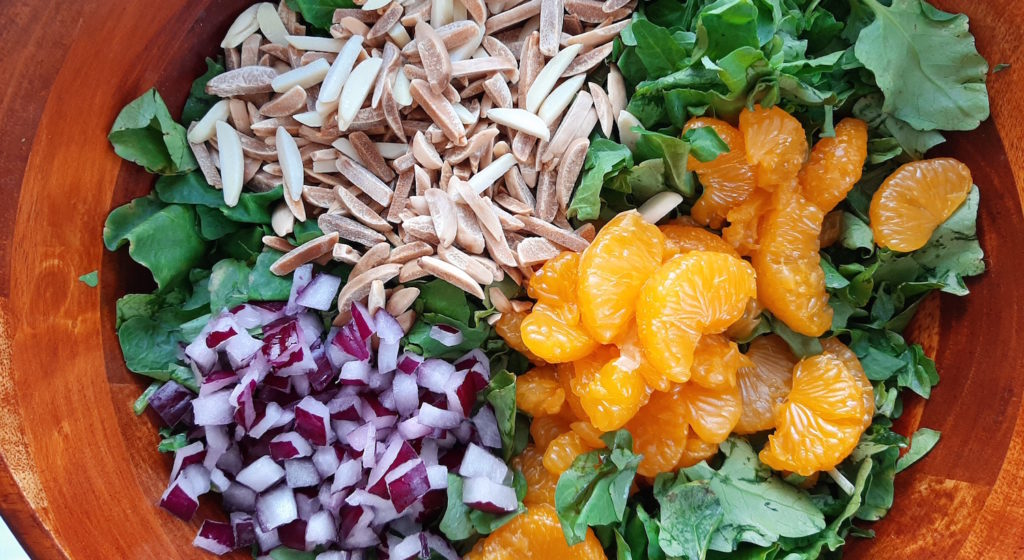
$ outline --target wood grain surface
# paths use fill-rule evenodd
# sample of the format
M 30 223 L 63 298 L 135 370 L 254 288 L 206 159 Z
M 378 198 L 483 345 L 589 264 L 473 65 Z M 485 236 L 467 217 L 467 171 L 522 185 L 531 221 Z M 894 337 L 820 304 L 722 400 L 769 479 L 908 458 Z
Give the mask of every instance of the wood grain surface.
M 5 79 L 0 105 L 0 356 L 0 511 L 35 559 L 168 559 L 208 557 L 190 546 L 198 524 L 183 524 L 154 506 L 166 483 L 170 459 L 155 453 L 156 423 L 132 415 L 131 404 L 145 384 L 125 371 L 113 327 L 113 301 L 130 289 L 147 289 L 143 274 L 125 255 L 104 252 L 100 235 L 106 212 L 151 188 L 151 177 L 116 158 L 105 137 L 120 107 L 154 85 L 172 108 L 180 108 L 192 79 L 204 71 L 203 57 L 216 54 L 215 46 L 245 0 L 35 0 L 0 4 L 0 73 Z M 896 479 L 896 504 L 889 517 L 872 526 L 878 538 L 853 542 L 846 557 L 872 559 L 1024 559 L 1024 401 L 1024 356 L 1015 343 L 1024 326 L 1024 298 L 1021 287 L 1024 234 L 1024 97 L 1024 4 L 1016 0 L 938 0 L 940 8 L 968 13 L 981 50 L 991 64 L 1011 63 L 1010 69 L 990 76 L 994 118 L 972 133 L 954 136 L 939 152 L 956 155 L 970 166 L 982 192 L 980 232 L 991 270 L 970 285 L 971 297 L 931 299 L 914 326 L 914 334 L 936 358 L 943 379 L 930 402 L 910 402 L 900 426 L 908 433 L 923 425 L 943 431 L 942 442 L 932 454 Z M 100 289 L 87 288 L 77 276 L 99 269 Z

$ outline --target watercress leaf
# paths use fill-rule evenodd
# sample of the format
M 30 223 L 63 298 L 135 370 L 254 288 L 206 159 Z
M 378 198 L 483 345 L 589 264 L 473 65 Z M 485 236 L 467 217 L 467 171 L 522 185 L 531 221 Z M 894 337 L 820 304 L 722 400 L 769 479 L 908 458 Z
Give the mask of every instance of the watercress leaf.
M 166 381 L 170 366 L 177 358 L 180 343 L 183 341 L 178 330 L 151 318 L 138 316 L 125 321 L 118 330 L 118 337 L 127 368 L 131 371 Z
M 317 238 L 323 235 L 322 231 L 315 220 L 307 220 L 304 222 L 296 222 L 293 231 L 293 244 L 297 246 Z
M 716 60 L 744 46 L 756 48 L 760 46 L 760 40 L 758 36 L 758 11 L 752 0 L 720 0 L 703 8 L 698 17 L 696 27 L 697 41 L 694 56 L 698 54 Z
M 633 166 L 633 159 L 630 151 L 626 146 L 600 137 L 592 142 L 584 163 L 582 180 L 567 210 L 567 215 L 584 221 L 596 219 L 599 215 L 601 203 L 601 190 L 606 178 L 611 174 Z
M 210 308 L 215 314 L 225 309 L 230 309 L 248 300 L 250 269 L 244 262 L 233 259 L 223 259 L 214 265 L 209 279 L 208 288 L 210 295 Z
M 182 112 L 181 121 L 186 127 L 191 123 L 202 118 L 206 113 L 220 98 L 214 95 L 206 93 L 205 89 L 208 82 L 214 77 L 226 71 L 222 59 L 215 60 L 210 58 L 206 58 L 207 71 L 193 82 Z
M 196 169 L 197 165 L 186 138 L 186 130 L 172 118 L 163 100 L 155 89 L 151 89 L 124 107 L 115 121 L 109 134 L 108 138 L 118 156 L 144 167 L 150 173 L 167 174 L 185 173 Z
M 253 263 L 264 248 L 262 240 L 266 230 L 262 227 L 247 227 L 229 234 L 220 239 L 216 243 L 215 254 L 227 258 L 232 258 Z
M 319 29 L 325 31 L 329 30 L 333 22 L 333 14 L 336 9 L 349 9 L 358 7 L 350 0 L 287 0 L 288 6 L 292 9 L 298 11 L 306 22 Z
M 166 176 L 158 179 L 155 186 L 155 191 L 160 200 L 170 203 L 190 204 L 218 209 L 227 218 L 236 222 L 263 224 L 269 224 L 272 204 L 282 199 L 283 189 L 279 186 L 270 191 L 259 193 L 243 193 L 239 198 L 238 205 L 229 208 L 224 202 L 222 193 L 207 184 L 201 173 L 195 172 L 178 176 Z
M 145 196 L 115 210 L 108 216 L 104 231 L 104 242 L 111 251 L 128 241 L 130 257 L 150 270 L 160 290 L 166 290 L 185 278 L 192 267 L 199 263 L 206 250 L 206 245 L 198 231 L 195 213 L 191 207 L 179 205 L 165 206 Z
M 636 54 L 646 69 L 650 78 L 657 78 L 670 74 L 681 66 L 685 61 L 688 55 L 687 49 L 665 28 L 657 25 L 645 19 L 638 19 L 629 26 L 636 41 Z
M 138 226 L 165 207 L 153 194 L 144 197 L 140 197 L 111 211 L 105 222 L 103 233 L 103 240 L 107 250 L 114 251 L 128 241 L 128 234 Z
M 711 536 L 722 521 L 724 516 L 723 505 L 706 480 L 688 482 L 684 480 L 656 497 L 661 507 L 659 543 L 667 555 L 698 560 L 704 559 L 710 542 Z
M 94 271 L 79 276 L 79 281 L 92 288 L 95 288 L 98 284 L 99 280 L 98 275 L 98 271 L 94 270 Z
M 875 521 L 884 517 L 892 506 L 894 495 L 894 480 L 896 472 L 896 464 L 899 458 L 900 448 L 894 445 L 888 447 L 884 450 L 873 455 L 873 466 L 864 491 L 862 495 L 862 502 L 855 515 L 857 519 L 868 521 Z
M 436 278 L 420 286 L 420 297 L 416 300 L 419 308 L 419 313 L 434 313 L 445 316 L 464 323 L 469 321 L 471 312 L 468 300 L 464 291 L 445 281 Z
M 690 144 L 690 152 L 699 162 L 707 162 L 715 160 L 717 157 L 730 151 L 729 147 L 721 138 L 713 128 L 709 126 L 704 126 L 690 129 L 683 135 L 682 139 Z
M 218 209 L 205 206 L 196 206 L 194 207 L 199 219 L 199 227 L 200 235 L 206 240 L 211 241 L 215 241 L 239 230 L 241 227 L 238 223 L 229 219 Z
M 912 465 L 921 459 L 931 451 L 939 441 L 941 435 L 940 432 L 927 428 L 920 428 L 912 435 L 910 447 L 906 453 L 898 459 L 896 466 L 896 472 L 899 473 Z
M 840 245 L 851 250 L 874 250 L 874 242 L 873 233 L 869 225 L 856 216 L 848 212 L 843 212 L 842 217 L 842 223 L 839 241 Z
M 972 130 L 989 117 L 989 104 L 985 81 L 989 65 L 976 49 L 974 39 L 968 29 L 968 18 L 964 15 L 947 14 L 931 7 L 921 0 L 894 0 L 889 8 L 876 0 L 862 0 L 875 14 L 875 20 L 861 31 L 855 46 L 855 55 L 874 75 L 879 87 L 885 95 L 884 110 L 919 130 Z
M 284 254 L 269 248 L 261 252 L 251 270 L 248 277 L 248 291 L 249 299 L 253 301 L 278 301 L 287 300 L 289 296 L 292 282 L 288 276 L 279 276 L 270 272 L 270 266 Z
M 689 197 L 696 196 L 694 183 L 687 179 L 687 160 L 691 145 L 679 138 L 643 129 L 640 133 L 637 145 L 637 152 L 655 156 L 663 160 L 665 184 L 673 189 Z

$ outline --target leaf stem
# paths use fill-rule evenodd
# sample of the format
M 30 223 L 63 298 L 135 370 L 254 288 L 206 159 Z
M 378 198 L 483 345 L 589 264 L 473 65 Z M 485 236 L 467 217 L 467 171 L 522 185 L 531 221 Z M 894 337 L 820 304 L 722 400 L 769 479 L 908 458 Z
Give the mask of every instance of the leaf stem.
M 852 495 L 855 491 L 855 486 L 841 473 L 837 469 L 833 468 L 826 472 L 840 487 L 847 495 Z

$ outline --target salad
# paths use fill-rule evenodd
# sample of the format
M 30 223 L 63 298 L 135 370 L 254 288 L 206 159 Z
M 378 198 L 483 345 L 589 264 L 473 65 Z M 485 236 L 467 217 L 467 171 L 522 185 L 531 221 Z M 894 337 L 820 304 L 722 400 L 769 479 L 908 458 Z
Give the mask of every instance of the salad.
M 927 399 L 939 380 L 934 362 L 901 334 L 931 292 L 967 295 L 965 279 L 986 269 L 975 228 L 980 194 L 966 165 L 952 158 L 927 158 L 948 132 L 972 130 L 988 117 L 987 62 L 977 53 L 966 16 L 942 12 L 923 0 L 365 0 L 289 0 L 255 3 L 236 17 L 176 120 L 155 89 L 125 106 L 108 136 L 117 154 L 157 175 L 153 192 L 109 213 L 102 237 L 109 251 L 122 247 L 153 276 L 155 289 L 118 299 L 116 329 L 128 369 L 152 380 L 135 404 L 136 415 L 151 409 L 172 468 L 160 508 L 188 522 L 207 498 L 222 505 L 223 516 L 203 521 L 193 544 L 218 556 L 240 549 L 274 559 L 461 558 L 788 559 L 839 557 L 848 538 L 873 536 L 870 525 L 893 508 L 893 477 L 931 451 L 941 435 L 925 427 L 910 435 L 893 431 L 907 391 Z

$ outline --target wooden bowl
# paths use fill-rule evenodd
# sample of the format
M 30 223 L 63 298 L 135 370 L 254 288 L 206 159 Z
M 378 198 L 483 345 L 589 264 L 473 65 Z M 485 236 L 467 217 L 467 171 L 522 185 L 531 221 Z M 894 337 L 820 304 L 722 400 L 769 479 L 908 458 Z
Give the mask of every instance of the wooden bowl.
M 155 453 L 155 423 L 134 417 L 130 406 L 145 383 L 125 371 L 114 330 L 114 299 L 130 289 L 149 289 L 124 252 L 108 254 L 101 244 L 101 228 L 108 210 L 150 190 L 152 179 L 135 166 L 117 159 L 105 137 L 121 106 L 155 84 L 172 108 L 180 108 L 192 79 L 204 71 L 203 56 L 216 55 L 216 46 L 244 0 L 37 1 L 0 3 L 0 68 L 6 82 L 0 104 L 0 383 L 0 511 L 34 558 L 133 559 L 207 557 L 190 546 L 198 524 L 183 524 L 155 506 L 169 474 L 169 458 Z M 1014 0 L 939 0 L 940 8 L 969 13 L 981 52 L 990 62 L 1016 65 L 991 77 L 993 119 L 971 134 L 954 135 L 942 150 L 968 163 L 982 192 L 980 232 L 991 270 L 970 285 L 970 298 L 935 297 L 916 322 L 916 337 L 936 359 L 943 379 L 927 407 L 912 402 L 900 424 L 905 434 L 922 425 L 942 430 L 942 442 L 932 454 L 898 478 L 895 507 L 886 519 L 872 526 L 878 538 L 852 542 L 850 558 L 1024 558 L 1024 416 L 1022 406 L 1024 354 L 1016 348 L 1016 332 L 1024 327 L 1022 276 L 1024 142 L 1021 137 L 1024 37 L 1024 4 Z M 99 269 L 100 289 L 86 287 L 77 276 Z

